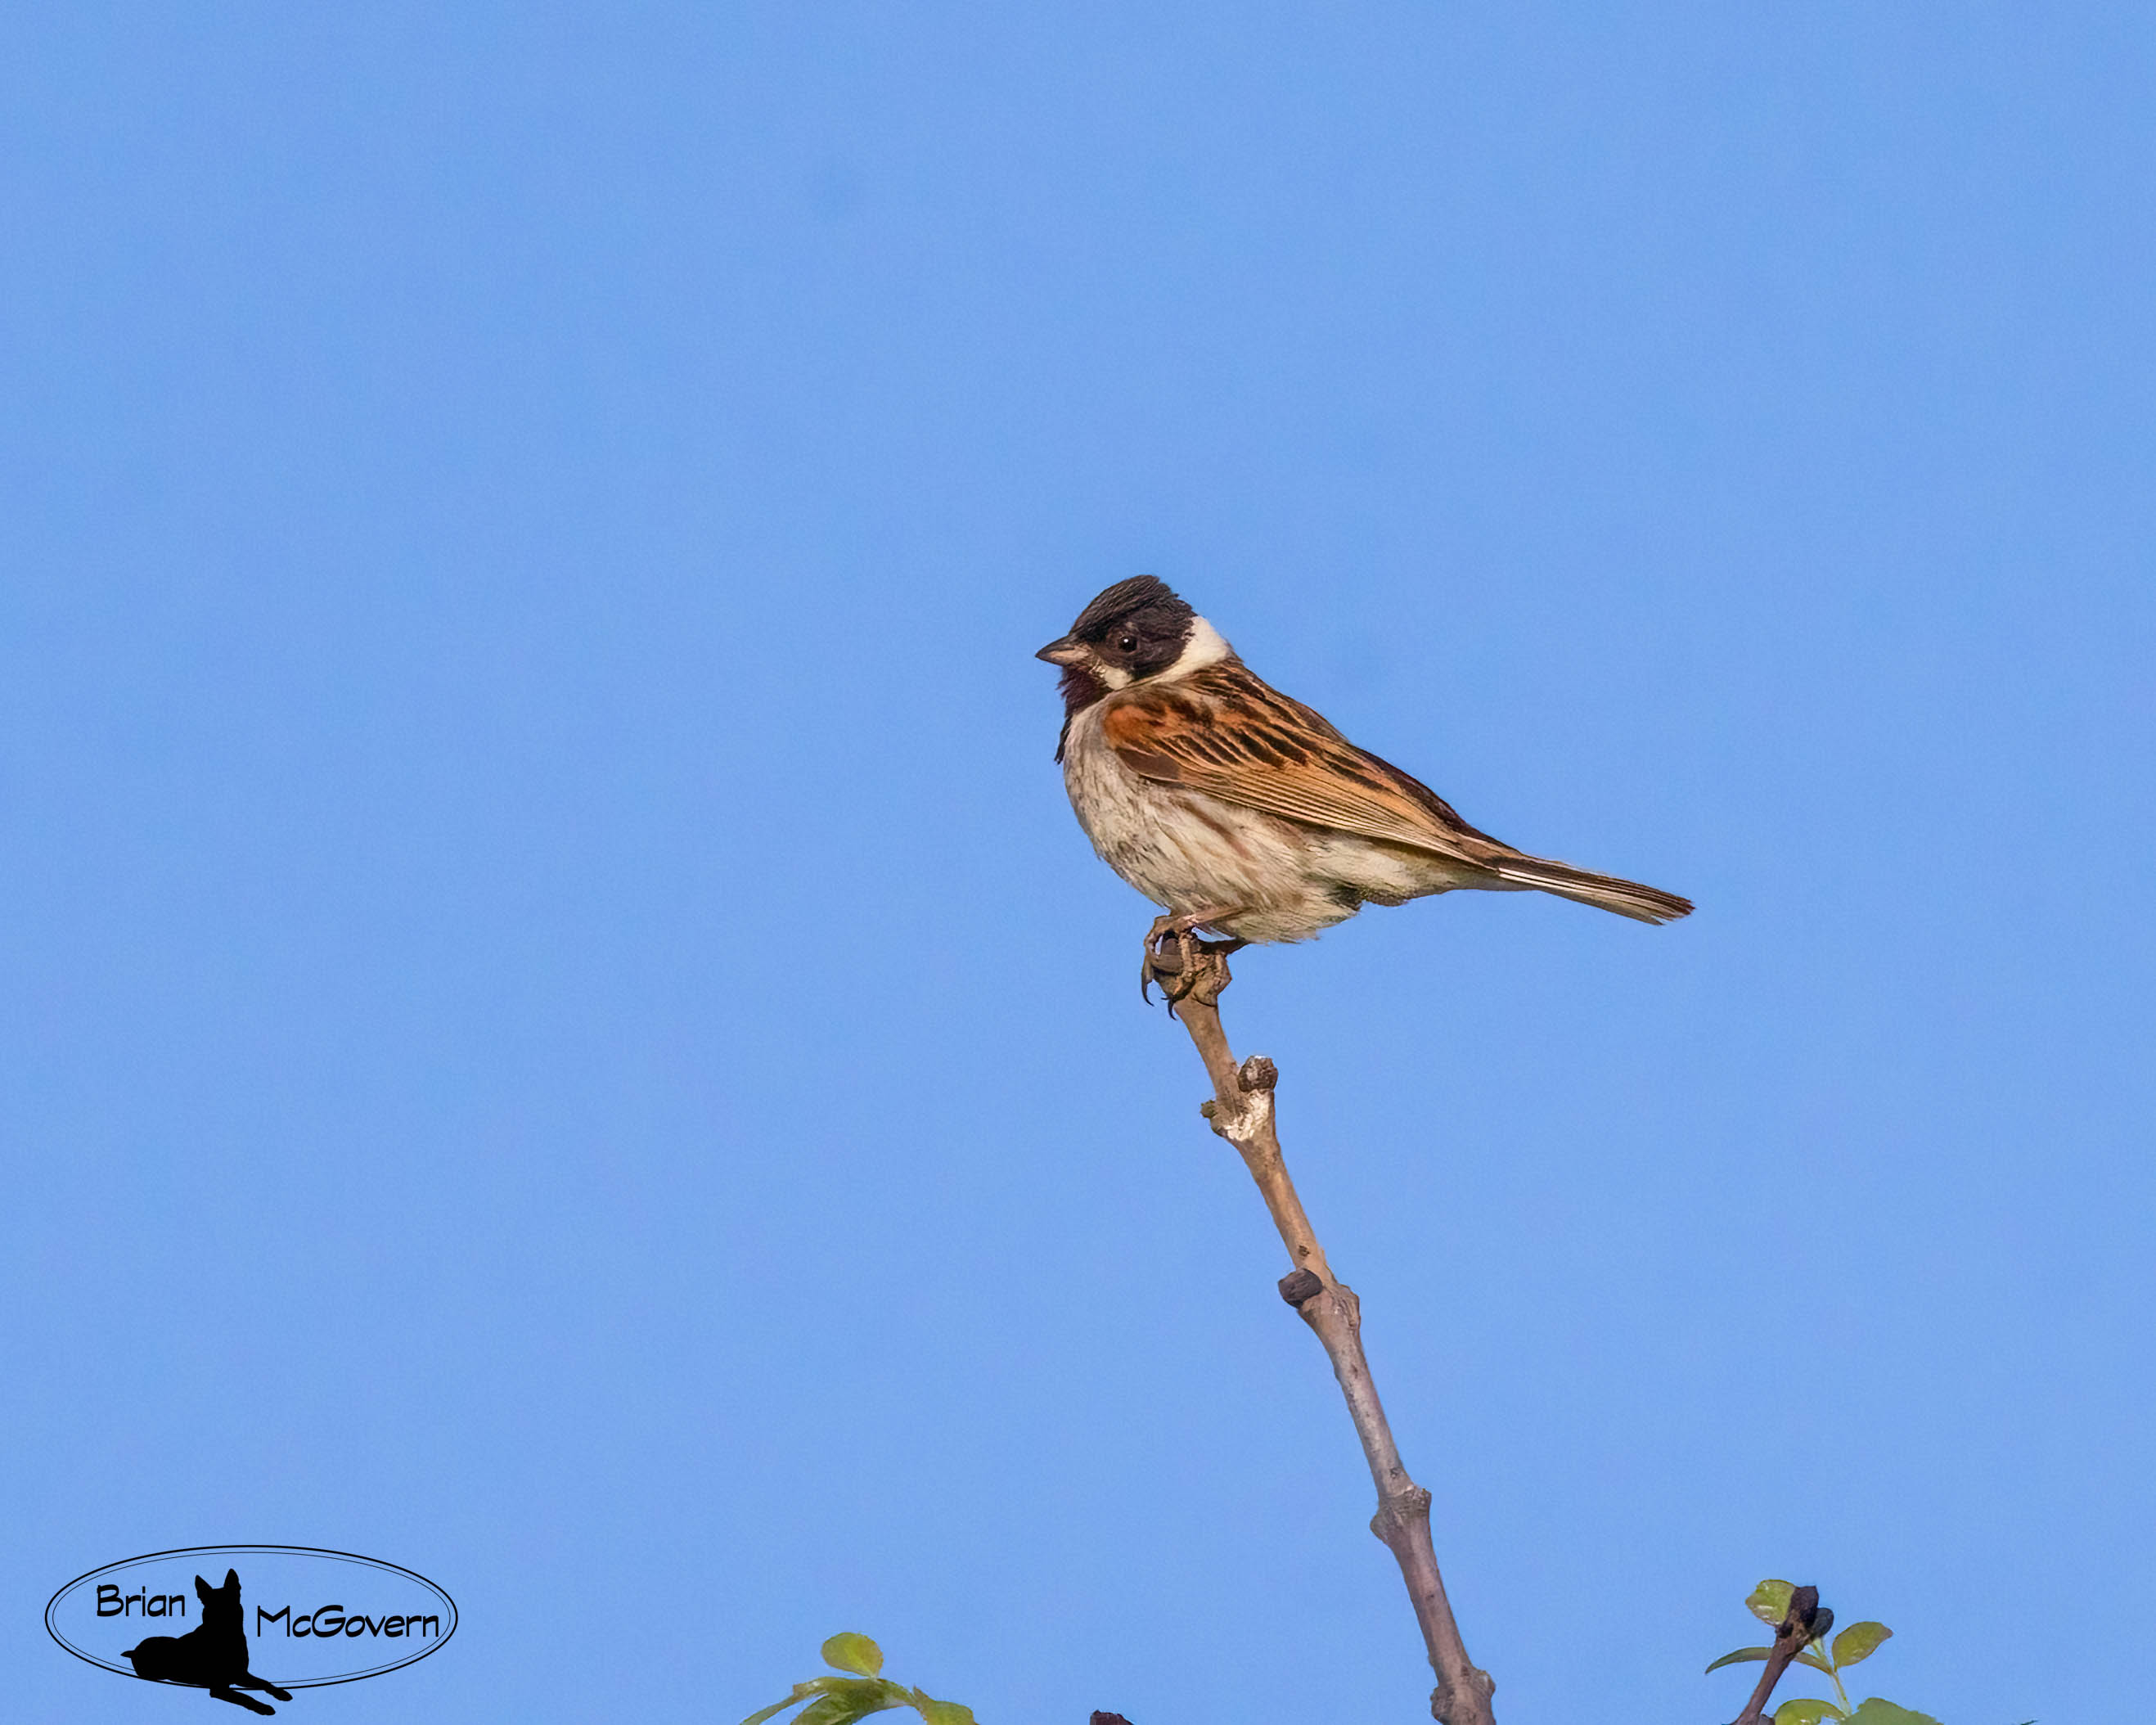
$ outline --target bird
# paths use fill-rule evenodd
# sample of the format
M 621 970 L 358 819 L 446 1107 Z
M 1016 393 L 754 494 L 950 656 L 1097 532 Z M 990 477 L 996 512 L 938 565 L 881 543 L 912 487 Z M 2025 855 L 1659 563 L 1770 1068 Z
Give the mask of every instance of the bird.
M 1468 824 L 1444 799 L 1412 776 L 1354 744 L 1318 712 L 1269 685 L 1244 663 L 1217 629 L 1158 578 L 1145 574 L 1111 585 L 1083 608 L 1069 630 L 1035 655 L 1060 668 L 1065 716 L 1055 754 L 1075 816 L 1102 860 L 1163 911 L 1147 937 L 1145 978 L 1168 940 L 1180 942 L 1183 978 L 1195 976 L 1194 937 L 1203 930 L 1226 937 L 1223 952 L 1250 944 L 1306 941 L 1362 910 L 1455 890 L 1540 891 L 1654 925 L 1688 915 L 1691 901 L 1668 891 L 1523 852 Z

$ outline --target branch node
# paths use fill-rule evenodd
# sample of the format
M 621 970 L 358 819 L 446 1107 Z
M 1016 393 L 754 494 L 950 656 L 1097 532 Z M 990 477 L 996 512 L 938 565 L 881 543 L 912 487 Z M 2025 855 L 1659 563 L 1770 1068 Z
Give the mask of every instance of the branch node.
M 1368 1526 L 1374 1537 L 1390 1548 L 1395 1537 L 1418 1521 L 1427 1527 L 1433 1497 L 1428 1489 L 1411 1482 L 1405 1491 L 1383 1498 Z
M 1298 1268 L 1281 1279 L 1277 1285 L 1281 1297 L 1291 1307 L 1298 1307 L 1322 1291 L 1324 1285 L 1321 1278 L 1307 1268 Z
M 1247 1156 L 1256 1153 L 1270 1162 L 1279 1161 L 1278 1147 L 1266 1144 L 1272 1117 L 1272 1099 L 1270 1092 L 1263 1090 L 1240 1094 L 1216 1102 L 1209 1118 L 1214 1132 L 1237 1146 Z
M 1471 1722 L 1486 1720 L 1490 1716 L 1490 1700 L 1496 1686 L 1487 1672 L 1469 1665 L 1465 1670 L 1466 1693 L 1459 1692 L 1442 1678 L 1431 1694 L 1430 1708 L 1432 1717 L 1442 1725 L 1471 1725 Z
M 1209 1099 L 1200 1103 L 1199 1111 L 1202 1117 L 1209 1121 L 1214 1118 L 1218 1110 L 1218 1103 L 1214 1100 Z
M 1278 1078 L 1277 1068 L 1272 1060 L 1262 1055 L 1253 1055 L 1243 1063 L 1238 1073 L 1238 1082 L 1243 1091 L 1270 1091 L 1276 1087 Z

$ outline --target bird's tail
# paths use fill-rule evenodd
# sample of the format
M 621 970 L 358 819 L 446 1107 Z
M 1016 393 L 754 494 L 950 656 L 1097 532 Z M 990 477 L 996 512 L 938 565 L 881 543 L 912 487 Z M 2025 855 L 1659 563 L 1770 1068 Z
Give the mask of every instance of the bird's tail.
M 1661 924 L 1688 915 L 1695 906 L 1683 897 L 1644 885 L 1584 870 L 1553 860 L 1517 854 L 1500 858 L 1490 865 L 1507 882 L 1545 891 L 1650 924 Z

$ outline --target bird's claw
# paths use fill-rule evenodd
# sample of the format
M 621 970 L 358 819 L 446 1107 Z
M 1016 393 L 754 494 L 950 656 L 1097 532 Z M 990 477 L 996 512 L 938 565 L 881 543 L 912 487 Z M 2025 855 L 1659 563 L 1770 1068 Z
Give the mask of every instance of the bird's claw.
M 1160 942 L 1169 932 L 1173 918 L 1164 914 L 1155 919 L 1145 939 L 1142 955 L 1141 986 L 1142 1000 L 1150 1004 L 1150 988 L 1156 979 L 1155 962 Z M 1165 994 L 1172 988 L 1173 984 L 1163 978 L 1162 983 Z M 1172 1007 L 1174 997 L 1170 993 L 1168 1004 Z
M 1142 998 L 1150 1002 L 1150 985 L 1158 980 L 1170 1011 L 1182 1000 L 1194 995 L 1209 1004 L 1230 979 L 1224 958 L 1247 943 L 1239 939 L 1216 942 L 1199 939 L 1190 919 L 1164 915 L 1156 919 L 1146 938 L 1142 968 Z M 1168 942 L 1175 943 L 1177 963 L 1172 973 L 1160 962 Z

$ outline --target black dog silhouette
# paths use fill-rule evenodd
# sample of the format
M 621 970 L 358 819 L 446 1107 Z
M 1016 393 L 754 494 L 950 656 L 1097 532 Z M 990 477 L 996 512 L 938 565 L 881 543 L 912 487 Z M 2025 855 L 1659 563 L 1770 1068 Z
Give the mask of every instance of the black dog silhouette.
M 292 1698 L 288 1692 L 255 1677 L 249 1671 L 239 1580 L 235 1570 L 228 1569 L 223 1586 L 213 1588 L 198 1574 L 194 1587 L 203 1606 L 203 1625 L 181 1637 L 155 1636 L 124 1652 L 139 1678 L 206 1687 L 211 1696 L 264 1715 L 275 1714 L 275 1709 L 236 1692 L 239 1689 L 260 1690 L 285 1702 Z

